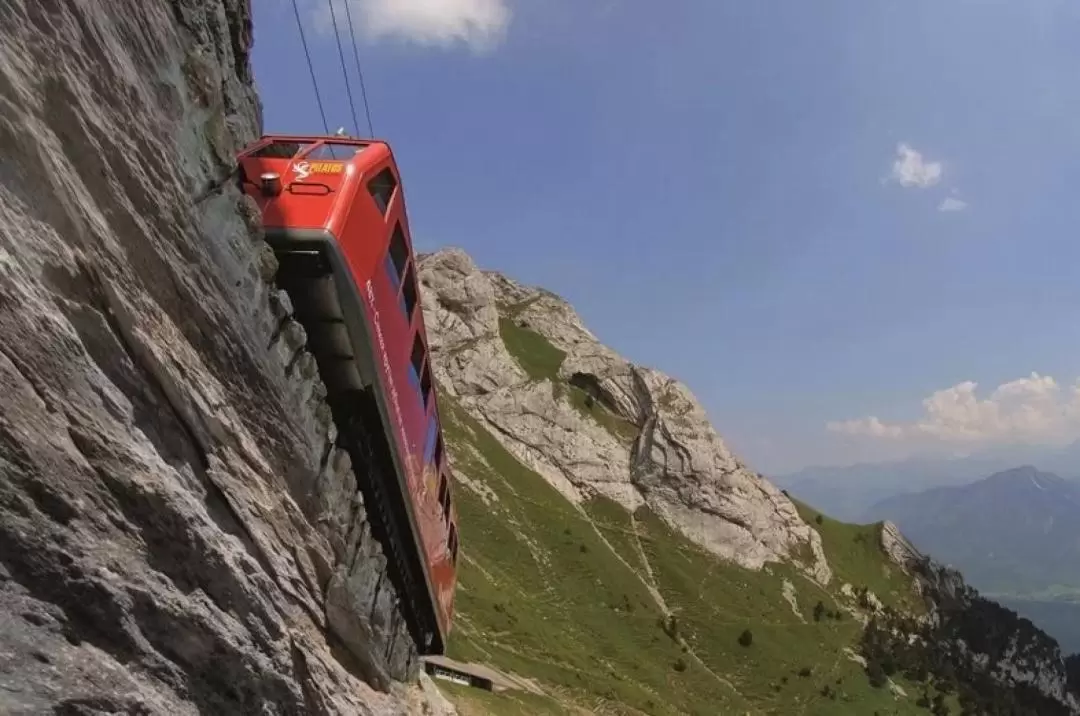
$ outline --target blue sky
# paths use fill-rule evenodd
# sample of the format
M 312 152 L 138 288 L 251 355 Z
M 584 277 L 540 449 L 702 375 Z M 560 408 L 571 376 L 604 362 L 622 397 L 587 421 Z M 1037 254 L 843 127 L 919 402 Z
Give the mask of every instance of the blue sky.
M 483 266 L 556 291 L 571 301 L 600 338 L 632 360 L 660 368 L 686 382 L 702 401 L 722 435 L 753 467 L 766 472 L 1015 442 L 1058 442 L 1080 437 L 1080 145 L 1080 5 L 1068 0 L 752 1 L 731 0 L 350 0 L 376 135 L 391 140 L 402 169 L 415 242 L 423 250 L 460 245 Z M 320 133 L 322 128 L 290 0 L 255 0 L 255 66 L 268 132 Z M 325 0 L 297 0 L 332 128 L 353 126 Z M 351 45 L 345 45 L 347 65 L 359 103 Z M 347 34 L 340 0 L 337 20 Z

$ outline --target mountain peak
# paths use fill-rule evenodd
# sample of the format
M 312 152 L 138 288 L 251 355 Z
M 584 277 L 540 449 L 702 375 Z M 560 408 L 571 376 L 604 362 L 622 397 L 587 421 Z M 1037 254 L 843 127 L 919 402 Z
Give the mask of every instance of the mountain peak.
M 981 481 L 987 485 L 1015 487 L 1019 485 L 1030 486 L 1041 490 L 1062 488 L 1070 484 L 1058 475 L 1048 472 L 1043 472 L 1031 465 L 1024 465 L 997 472 Z

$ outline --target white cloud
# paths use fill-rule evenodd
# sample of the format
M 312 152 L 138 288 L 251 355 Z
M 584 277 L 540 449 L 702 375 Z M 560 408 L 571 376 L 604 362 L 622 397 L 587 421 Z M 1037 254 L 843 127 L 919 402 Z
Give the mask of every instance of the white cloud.
M 356 31 L 371 40 L 395 38 L 425 46 L 450 47 L 460 43 L 480 52 L 492 49 L 503 40 L 511 18 L 511 12 L 505 0 L 334 0 L 339 30 L 347 37 L 344 2 L 348 2 Z M 320 1 L 315 11 L 320 30 L 332 32 L 330 9 L 326 3 Z
M 832 432 L 837 432 L 852 435 L 861 435 L 884 438 L 889 437 L 902 437 L 903 429 L 897 426 L 889 426 L 882 423 L 877 417 L 870 416 L 868 417 L 844 421 L 834 421 L 827 423 L 827 429 Z
M 923 401 L 924 415 L 914 422 L 888 424 L 873 416 L 827 424 L 827 429 L 832 432 L 883 440 L 917 443 L 941 443 L 975 445 L 991 443 L 1000 444 L 1063 444 L 1080 438 L 1080 382 L 1064 388 L 1054 378 L 1033 373 L 1029 376 L 998 385 L 984 400 L 976 396 L 977 382 L 966 381 L 936 392 Z
M 927 188 L 938 183 L 942 177 L 943 169 L 941 162 L 925 160 L 921 153 L 905 143 L 900 143 L 897 147 L 897 156 L 892 166 L 890 177 L 904 187 L 910 187 Z
M 969 206 L 965 201 L 952 197 L 946 197 L 939 205 L 938 210 L 942 212 L 952 212 L 963 211 Z

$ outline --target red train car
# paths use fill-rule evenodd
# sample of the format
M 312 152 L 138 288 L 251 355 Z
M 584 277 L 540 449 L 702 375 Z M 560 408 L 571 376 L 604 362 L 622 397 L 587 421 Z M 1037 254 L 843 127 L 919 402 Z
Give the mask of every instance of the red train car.
M 410 612 L 406 616 L 419 654 L 443 653 L 451 624 L 458 548 L 457 518 L 448 471 L 401 179 L 390 147 L 385 142 L 344 137 L 267 136 L 241 151 L 239 162 L 243 188 L 261 207 L 267 242 L 274 248 L 280 263 L 278 283 L 289 292 L 298 318 L 308 334 L 308 347 L 316 358 L 343 444 L 350 450 L 369 513 L 375 505 L 384 552 L 397 571 L 398 593 Z

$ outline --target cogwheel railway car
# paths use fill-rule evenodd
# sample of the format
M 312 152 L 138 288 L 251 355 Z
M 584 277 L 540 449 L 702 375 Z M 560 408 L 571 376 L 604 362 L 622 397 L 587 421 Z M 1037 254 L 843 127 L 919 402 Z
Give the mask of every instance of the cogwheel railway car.
M 266 238 L 279 258 L 278 282 L 289 293 L 323 379 L 342 443 L 351 453 L 370 517 L 378 526 L 385 554 L 395 567 L 397 587 L 418 653 L 442 654 L 451 623 L 458 551 L 457 514 L 452 496 L 408 222 L 400 176 L 390 147 L 385 142 L 334 136 L 265 136 L 239 153 L 241 184 L 261 207 Z

